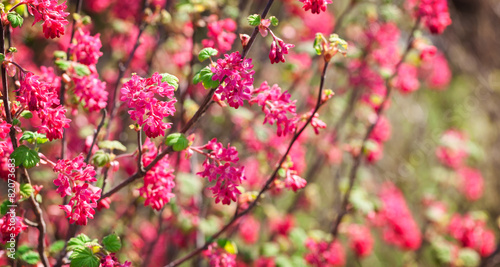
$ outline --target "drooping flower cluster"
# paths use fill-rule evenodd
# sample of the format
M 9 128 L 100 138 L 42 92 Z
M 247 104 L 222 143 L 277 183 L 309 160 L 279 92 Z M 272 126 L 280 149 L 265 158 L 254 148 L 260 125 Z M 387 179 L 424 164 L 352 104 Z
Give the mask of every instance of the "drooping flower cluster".
M 190 149 L 206 156 L 206 158 L 203 163 L 204 171 L 196 173 L 202 177 L 207 178 L 209 182 L 215 182 L 215 184 L 208 189 L 212 191 L 216 203 L 222 202 L 222 204 L 229 205 L 231 201 L 236 202 L 237 200 L 237 196 L 241 193 L 237 187 L 240 185 L 245 178 L 244 171 L 244 167 L 236 167 L 235 165 L 239 160 L 238 153 L 235 147 L 229 146 L 226 148 L 214 138 L 205 145 L 200 147 L 191 147 Z M 207 153 L 203 152 L 202 150 L 208 150 L 211 152 Z
M 100 38 L 100 34 L 96 34 L 95 36 L 91 36 L 89 32 L 87 32 L 82 29 L 78 29 L 75 33 L 74 40 L 70 45 L 70 54 L 73 60 L 88 66 L 95 65 L 103 54 L 100 50 L 102 46 Z
M 312 10 L 310 11 L 314 14 L 320 14 L 321 11 L 325 12 L 327 7 L 327 4 L 331 4 L 333 2 L 330 0 L 298 0 L 303 3 L 303 7 L 305 11 Z
M 29 13 L 34 16 L 34 20 L 33 25 L 40 21 L 44 20 L 42 24 L 44 34 L 46 38 L 51 38 L 53 39 L 62 35 L 64 35 L 65 27 L 68 23 L 66 17 L 70 14 L 64 11 L 67 7 L 65 2 L 59 5 L 57 0 L 26 0 L 23 2 L 27 5 Z
M 60 205 L 60 208 L 66 212 L 67 218 L 70 218 L 70 223 L 75 223 L 79 225 L 86 225 L 88 220 L 93 218 L 98 201 L 101 195 L 101 189 L 100 189 L 90 184 L 98 180 L 95 177 L 96 173 L 93 166 L 87 165 L 84 161 L 84 156 L 82 154 L 71 160 L 59 160 L 54 167 L 54 172 L 58 173 L 58 177 L 54 180 L 54 184 L 58 187 L 56 191 L 63 197 L 68 196 L 72 197 L 67 205 Z
M 236 267 L 236 255 L 234 254 L 229 253 L 223 249 L 221 248 L 216 244 L 212 244 L 210 245 L 209 245 L 208 249 L 203 251 L 202 253 L 203 257 L 207 259 L 209 264 L 209 266 L 218 267 Z
M 282 39 L 276 36 L 273 31 L 269 28 L 271 24 L 271 19 L 262 19 L 258 27 L 260 33 L 262 37 L 266 37 L 270 33 L 273 39 L 270 50 L 269 57 L 271 64 L 282 62 L 284 63 L 285 59 L 284 55 L 289 53 L 289 50 L 294 47 L 294 45 L 285 43 Z
M 121 91 L 121 96 L 120 100 L 126 102 L 129 108 L 129 113 L 132 119 L 142 126 L 146 135 L 151 138 L 165 135 L 165 130 L 171 127 L 171 123 L 167 123 L 163 121 L 164 117 L 172 116 L 175 112 L 175 105 L 176 100 L 174 96 L 175 88 L 166 82 L 163 82 L 160 74 L 156 73 L 150 78 L 142 78 L 134 74 L 131 79 L 122 86 Z M 159 100 L 158 97 L 166 97 L 168 101 Z
M 441 34 L 452 22 L 449 14 L 447 0 L 411 0 L 407 2 L 410 8 L 418 4 L 418 7 L 414 15 L 420 17 L 422 21 L 432 34 Z
M 245 100 L 247 101 L 251 99 L 251 91 L 254 79 L 253 77 L 254 71 L 252 70 L 253 66 L 251 63 L 253 59 L 244 58 L 243 60 L 238 52 L 234 52 L 229 55 L 225 53 L 224 58 L 218 59 L 215 65 L 211 66 L 211 70 L 214 74 L 212 78 L 215 81 L 219 81 L 221 84 L 214 93 L 219 94 L 222 101 L 226 100 L 229 105 L 234 108 L 237 108 L 243 105 Z
M 419 228 L 406 204 L 406 202 L 400 190 L 393 184 L 388 182 L 388 183 L 383 184 L 379 196 L 382 203 L 382 206 L 374 218 L 374 224 L 381 228 L 384 240 L 388 243 L 405 250 L 415 250 L 420 247 L 422 238 Z
M 307 184 L 307 181 L 301 177 L 297 175 L 297 171 L 289 169 L 287 169 L 285 178 L 284 183 L 285 187 L 294 191 L 295 192 L 300 189 L 304 188 Z
M 487 228 L 483 220 L 473 218 L 471 215 L 465 215 L 455 214 L 450 221 L 448 228 L 449 234 L 458 241 L 460 242 L 463 247 L 474 249 L 476 251 L 483 257 L 489 256 L 496 248 L 495 235 L 493 231 Z
M 212 20 L 207 26 L 208 31 L 207 35 L 208 39 L 201 40 L 204 47 L 209 47 L 216 48 L 220 53 L 224 53 L 230 50 L 236 38 L 236 34 L 234 32 L 236 29 L 236 25 L 235 21 L 229 18 L 221 20 L 217 20 L 216 16 L 212 17 L 212 15 L 208 20 Z
M 289 134 L 293 134 L 296 128 L 297 119 L 296 108 L 296 100 L 291 101 L 289 92 L 287 91 L 282 92 L 281 88 L 276 84 L 271 87 L 270 88 L 267 82 L 263 82 L 260 87 L 252 92 L 253 96 L 249 103 L 256 103 L 263 108 L 261 109 L 265 114 L 264 125 L 267 121 L 271 125 L 277 124 L 277 135 L 280 136 Z
M 311 238 L 308 238 L 305 243 L 305 245 L 308 251 L 304 256 L 305 261 L 311 265 L 317 267 L 334 267 L 341 266 L 345 265 L 346 259 L 345 251 L 340 242 L 336 241 L 329 243 L 325 241 L 317 241 Z
M 21 86 L 17 91 L 19 94 L 17 98 L 22 105 L 25 105 L 28 110 L 37 112 L 42 124 L 39 127 L 38 132 L 46 134 L 47 138 L 50 140 L 58 139 L 62 138 L 64 128 L 68 128 L 70 120 L 65 117 L 66 110 L 63 106 L 59 105 L 59 101 L 57 92 L 53 86 L 46 82 L 42 81 L 40 77 L 28 72 L 20 82 Z
M 81 77 L 74 77 L 73 79 L 75 83 L 74 91 L 75 95 L 78 99 L 82 105 L 90 111 L 98 111 L 106 107 L 108 98 L 108 93 L 106 90 L 106 83 L 100 80 L 97 74 L 92 74 L 87 76 Z
M 351 249 L 355 252 L 357 256 L 361 258 L 369 256 L 372 253 L 374 241 L 369 228 L 362 225 L 353 224 L 348 226 L 347 233 L 350 241 L 350 245 Z
M 108 255 L 107 255 L 100 260 L 101 265 L 99 266 L 104 267 L 128 267 L 132 266 L 132 263 L 128 261 L 122 264 L 120 263 L 115 254 L 116 253 L 112 253 Z
M 143 186 L 139 188 L 139 192 L 145 199 L 145 206 L 149 205 L 156 210 L 160 210 L 166 204 L 175 196 L 172 192 L 172 190 L 175 186 L 175 178 L 168 162 L 168 157 L 164 157 L 150 170 L 146 174 L 143 181 Z M 147 139 L 142 148 L 143 152 L 142 162 L 144 166 L 146 166 L 151 163 L 158 154 L 158 150 L 153 142 Z
M 1 243 L 5 244 L 7 242 L 11 242 L 11 240 L 15 240 L 15 236 L 16 238 L 20 233 L 28 228 L 23 222 L 23 218 L 18 216 L 15 216 L 10 213 L 7 213 L 4 217 L 0 219 L 0 231 Z

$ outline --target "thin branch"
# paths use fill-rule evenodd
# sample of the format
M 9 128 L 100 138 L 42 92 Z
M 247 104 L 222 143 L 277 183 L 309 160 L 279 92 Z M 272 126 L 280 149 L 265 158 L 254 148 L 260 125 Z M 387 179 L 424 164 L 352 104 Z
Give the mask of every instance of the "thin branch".
M 97 139 L 99 133 L 104 124 L 107 113 L 106 109 L 102 109 L 101 111 L 102 115 L 102 118 L 99 124 L 94 132 L 93 140 L 88 153 L 85 160 L 85 163 L 88 164 L 91 156 L 92 155 L 92 151 Z

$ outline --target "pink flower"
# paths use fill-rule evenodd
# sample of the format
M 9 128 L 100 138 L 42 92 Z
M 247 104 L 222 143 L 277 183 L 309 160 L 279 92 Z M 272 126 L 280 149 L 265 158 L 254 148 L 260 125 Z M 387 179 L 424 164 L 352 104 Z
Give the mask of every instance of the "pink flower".
M 444 31 L 446 27 L 450 25 L 452 21 L 451 22 L 450 16 L 448 10 L 448 5 L 446 0 L 420 0 L 420 1 L 416 15 L 421 17 L 422 20 L 431 33 L 436 34 L 440 34 Z
M 151 78 L 142 78 L 134 74 L 131 79 L 122 86 L 121 91 L 122 97 L 119 99 L 126 102 L 129 108 L 129 113 L 132 119 L 142 126 L 146 135 L 151 138 L 165 135 L 165 130 L 171 127 L 171 123 L 167 123 L 163 121 L 164 117 L 172 116 L 176 111 L 174 105 L 176 101 L 174 94 L 175 88 L 166 82 L 162 82 L 162 76 L 156 72 Z M 157 98 L 160 97 L 166 98 L 170 101 L 162 101 Z
M 58 173 L 58 177 L 54 180 L 54 184 L 58 187 L 56 191 L 63 197 L 68 196 L 72 197 L 67 205 L 60 205 L 60 208 L 66 212 L 68 218 L 70 218 L 70 223 L 76 223 L 79 225 L 86 225 L 88 219 L 92 219 L 99 199 L 101 195 L 101 189 L 88 184 L 97 181 L 95 177 L 96 173 L 93 166 L 85 164 L 82 153 L 79 156 L 71 160 L 59 160 L 54 167 L 54 172 Z
M 297 119 L 296 108 L 296 100 L 291 101 L 289 91 L 282 92 L 280 87 L 276 84 L 271 88 L 269 86 L 267 82 L 263 82 L 260 87 L 252 92 L 255 96 L 248 102 L 252 104 L 256 103 L 260 106 L 262 106 L 262 110 L 265 114 L 264 125 L 267 121 L 271 125 L 277 124 L 277 136 L 293 134 L 296 128 Z
M 372 133 L 370 135 L 370 139 L 374 140 L 378 142 L 386 142 L 390 138 L 392 130 L 391 125 L 389 121 L 385 116 L 381 116 L 373 129 Z
M 110 253 L 112 254 L 106 255 L 107 256 L 101 258 L 100 263 L 101 261 L 101 267 L 129 267 L 131 266 L 131 262 L 127 261 L 126 262 L 122 264 L 120 263 L 115 255 L 115 253 Z
M 206 159 L 203 163 L 204 171 L 196 173 L 202 177 L 207 178 L 209 182 L 215 182 L 215 184 L 209 188 L 215 196 L 215 203 L 223 202 L 221 204 L 229 205 L 231 201 L 236 202 L 237 200 L 237 196 L 242 193 L 238 190 L 237 186 L 241 185 L 242 181 L 246 179 L 244 173 L 244 167 L 237 167 L 233 166 L 239 161 L 238 153 L 235 147 L 231 147 L 229 144 L 227 149 L 214 138 L 207 144 L 201 147 L 197 148 L 192 147 L 191 149 L 199 153 L 206 155 Z M 202 152 L 203 149 L 210 150 L 209 153 Z
M 144 206 L 151 205 L 155 210 L 159 210 L 175 196 L 172 192 L 172 190 L 175 186 L 175 178 L 168 162 L 168 157 L 164 157 L 150 170 L 146 174 L 144 178 L 143 185 L 139 190 L 139 192 L 145 199 Z M 158 151 L 154 143 L 147 139 L 143 146 L 143 156 L 142 161 L 144 166 L 146 166 L 152 162 L 157 155 Z
M 215 93 L 220 94 L 220 98 L 222 101 L 226 100 L 231 107 L 236 108 L 242 106 L 245 100 L 250 100 L 254 78 L 253 77 L 254 71 L 252 69 L 254 65 L 251 65 L 252 59 L 248 59 L 246 58 L 242 59 L 238 51 L 229 55 L 225 53 L 224 58 L 218 59 L 216 64 L 210 68 L 214 74 L 212 79 L 221 82 Z
M 457 172 L 461 181 L 460 180 L 461 187 L 460 189 L 465 195 L 468 200 L 473 201 L 478 200 L 482 196 L 484 188 L 484 180 L 479 170 L 474 169 L 466 167 L 463 167 L 459 169 L 458 168 Z
M 448 230 L 451 236 L 459 241 L 463 247 L 471 248 L 477 251 L 483 257 L 487 257 L 494 251 L 496 246 L 495 241 L 495 235 L 493 231 L 486 228 L 485 222 L 481 220 L 472 218 L 470 215 L 466 215 L 462 216 L 459 214 L 455 214 L 450 221 L 448 226 Z
M 224 53 L 230 50 L 235 39 L 236 39 L 236 35 L 234 32 L 236 29 L 236 25 L 235 21 L 229 18 L 222 20 L 217 21 L 215 17 L 210 17 L 209 19 L 214 21 L 208 23 L 207 27 L 208 31 L 207 35 L 209 39 L 202 40 L 203 47 L 209 47 L 216 48 L 220 53 Z
M 362 258 L 368 256 L 372 253 L 374 241 L 369 228 L 365 226 L 353 224 L 348 227 L 348 236 L 350 240 L 350 245 L 351 249 L 355 252 L 357 256 Z
M 97 64 L 98 60 L 103 54 L 100 50 L 102 46 L 100 39 L 100 34 L 96 34 L 95 36 L 91 36 L 88 32 L 84 32 L 84 31 L 80 29 L 75 32 L 74 41 L 70 45 L 70 54 L 73 60 L 86 65 L 93 65 Z
M 209 245 L 208 249 L 203 251 L 202 253 L 203 257 L 207 259 L 209 263 L 209 266 L 214 267 L 236 267 L 236 255 L 234 254 L 227 253 L 224 249 L 219 247 L 216 243 L 214 243 Z
M 258 241 L 260 234 L 260 222 L 253 217 L 254 216 L 249 216 L 245 218 L 244 218 L 240 224 L 239 227 L 239 233 L 244 242 L 250 245 L 254 244 Z
M 319 133 L 319 129 L 326 129 L 327 125 L 325 122 L 319 119 L 319 114 L 317 113 L 316 112 L 312 118 L 310 123 L 313 128 L 314 131 L 317 136 Z M 306 116 L 311 116 L 312 112 L 312 111 Z
M 286 176 L 284 181 L 285 185 L 285 187 L 294 191 L 295 192 L 300 189 L 304 188 L 307 184 L 307 181 L 296 174 L 297 172 L 293 170 L 287 169 L 286 172 Z
M 446 89 L 450 82 L 452 77 L 452 74 L 446 58 L 442 53 L 437 53 L 436 55 L 428 60 L 423 62 L 421 69 L 424 74 L 426 82 L 430 89 L 434 89 L 439 90 Z
M 463 133 L 456 130 L 447 130 L 440 139 L 440 145 L 436 151 L 436 155 L 439 161 L 443 164 L 449 167 L 456 169 L 462 166 L 465 160 L 468 156 L 467 145 L 467 141 L 465 136 Z
M 57 92 L 50 90 L 50 86 L 46 83 L 41 81 L 39 76 L 35 75 L 31 72 L 28 72 L 24 78 L 20 81 L 21 85 L 17 91 L 20 95 L 17 97 L 18 101 L 27 106 L 28 110 L 32 111 L 36 111 L 50 107 L 53 105 L 58 105 L 59 103 Z
M 108 8 L 113 0 L 88 0 L 84 2 L 90 11 L 98 13 L 103 11 Z
M 15 240 L 15 236 L 16 238 L 20 233 L 28 228 L 23 222 L 23 218 L 18 216 L 12 215 L 11 213 L 7 213 L 4 217 L 0 219 L 0 230 L 1 242 L 4 244 L 11 241 L 11 240 Z
M 318 14 L 322 11 L 325 12 L 327 4 L 331 4 L 333 2 L 330 0 L 298 0 L 304 4 L 303 7 L 305 11 L 312 10 L 310 11 L 314 14 Z
M 34 16 L 34 20 L 33 25 L 38 22 L 43 20 L 42 27 L 46 38 L 53 38 L 59 37 L 64 34 L 65 27 L 64 26 L 68 24 L 66 17 L 70 14 L 64 11 L 67 7 L 65 2 L 58 5 L 57 0 L 25 0 L 29 13 Z
M 269 56 L 270 61 L 272 64 L 281 62 L 285 63 L 285 59 L 284 55 L 289 53 L 289 49 L 294 47 L 294 45 L 292 44 L 287 44 L 282 40 L 278 38 L 273 36 L 274 38 L 273 42 L 272 42 L 270 51 Z
M 96 73 L 91 75 L 82 77 L 74 77 L 73 79 L 75 83 L 74 92 L 79 101 L 90 111 L 98 111 L 106 107 L 108 98 L 108 93 L 106 89 L 106 83 L 101 81 Z
M 11 126 L 13 125 L 9 124 L 1 119 L 0 120 L 0 139 L 6 139 L 9 135 Z
M 396 89 L 397 89 L 402 93 L 410 93 L 416 91 L 420 86 L 419 79 L 418 81 L 417 74 L 417 69 L 415 66 L 408 64 L 404 63 L 399 66 L 397 75 L 393 81 L 394 81 L 394 85 Z
M 346 259 L 345 252 L 340 242 L 336 241 L 329 243 L 325 241 L 317 241 L 311 238 L 308 238 L 305 243 L 305 245 L 308 251 L 304 256 L 305 261 L 315 267 L 321 267 L 325 266 L 332 267 L 341 266 L 345 265 Z
M 63 135 L 64 128 L 69 128 L 69 124 L 71 120 L 66 118 L 65 114 L 67 110 L 62 106 L 58 106 L 54 108 L 48 108 L 40 110 L 38 114 L 41 120 L 42 125 L 39 127 L 38 132 L 46 134 L 46 137 L 51 141 L 55 139 L 61 139 Z
M 270 227 L 271 231 L 278 234 L 278 235 L 287 236 L 295 225 L 295 218 L 291 215 L 287 215 L 284 217 L 276 217 L 271 219 L 270 222 Z
M 412 215 L 401 192 L 394 184 L 388 182 L 383 185 L 379 195 L 382 205 L 375 218 L 375 224 L 381 228 L 383 233 L 383 237 L 386 242 L 405 250 L 415 250 L 420 247 L 422 238 L 419 227 L 414 220 Z

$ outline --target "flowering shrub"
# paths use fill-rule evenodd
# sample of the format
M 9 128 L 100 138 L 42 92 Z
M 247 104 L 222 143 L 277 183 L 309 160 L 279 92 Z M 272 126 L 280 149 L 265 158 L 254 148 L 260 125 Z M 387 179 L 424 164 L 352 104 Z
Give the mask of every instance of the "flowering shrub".
M 166 266 L 203 265 L 214 266 L 491 266 L 499 254 L 496 236 L 493 173 L 488 167 L 497 154 L 487 152 L 492 138 L 485 131 L 498 116 L 493 108 L 481 113 L 482 104 L 495 97 L 495 73 L 477 79 L 489 89 L 472 96 L 477 88 L 470 83 L 472 65 L 462 69 L 472 57 L 453 54 L 473 48 L 457 47 L 456 34 L 440 35 L 454 29 L 448 0 L 365 1 L 341 0 L 229 1 L 104 0 L 14 0 L 0 2 L 1 26 L 0 182 L 0 266 Z

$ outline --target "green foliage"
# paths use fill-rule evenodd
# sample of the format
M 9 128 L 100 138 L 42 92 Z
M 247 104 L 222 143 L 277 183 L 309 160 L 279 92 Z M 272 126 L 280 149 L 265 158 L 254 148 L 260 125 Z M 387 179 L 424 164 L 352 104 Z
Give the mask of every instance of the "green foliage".
M 257 14 L 249 15 L 247 19 L 250 26 L 255 26 L 253 27 L 259 26 L 259 25 L 261 21 L 261 16 Z
M 181 151 L 185 149 L 189 146 L 189 142 L 185 135 L 181 133 L 174 133 L 169 135 L 168 135 L 165 142 L 167 146 L 172 146 L 173 150 L 176 151 Z
M 5 215 L 10 208 L 8 206 L 13 204 L 8 200 L 4 200 L 0 206 L 0 213 L 1 215 Z
M 162 82 L 167 82 L 168 84 L 172 86 L 177 90 L 179 85 L 179 79 L 175 76 L 168 73 L 164 73 L 160 74 L 162 77 Z
M 26 131 L 25 131 L 20 139 L 20 141 L 26 141 L 32 144 L 43 144 L 49 141 L 45 134 L 41 134 L 36 132 Z
M 69 259 L 71 260 L 70 265 L 70 267 L 97 267 L 101 264 L 99 259 L 92 251 L 89 247 L 78 247 L 74 249 L 73 248 L 73 252 L 70 256 Z
M 15 166 L 20 166 L 21 164 L 26 168 L 31 168 L 35 166 L 40 160 L 38 153 L 34 150 L 32 150 L 26 146 L 23 145 L 15 149 L 11 155 L 10 157 L 15 160 L 14 161 Z
M 18 13 L 14 12 L 10 12 L 7 14 L 7 18 L 8 20 L 11 24 L 13 28 L 20 27 L 22 26 L 24 21 L 23 19 Z
M 34 190 L 30 184 L 26 183 L 27 184 L 21 184 L 20 187 L 20 194 L 25 198 L 29 198 L 34 191 Z
M 99 167 L 103 167 L 107 165 L 107 164 L 111 162 L 111 155 L 102 150 L 97 150 L 92 157 L 92 161 L 95 165 Z
M 203 86 L 207 89 L 215 88 L 219 85 L 219 81 L 215 80 L 212 79 L 213 75 L 214 75 L 209 67 L 206 67 L 202 69 L 193 77 L 193 83 L 196 84 L 202 82 Z
M 202 62 L 209 58 L 218 54 L 218 51 L 216 49 L 212 48 L 204 48 L 199 52 L 198 57 L 199 61 Z
M 39 254 L 36 252 L 32 250 L 31 250 L 27 252 L 22 254 L 19 258 L 27 263 L 31 265 L 33 265 L 37 264 L 40 260 Z
M 98 147 L 101 148 L 105 149 L 114 150 L 126 151 L 127 149 L 122 143 L 116 140 L 105 140 L 107 141 L 102 141 L 98 143 Z
M 102 243 L 105 249 L 110 252 L 118 252 L 121 248 L 122 245 L 121 242 L 120 238 L 115 234 L 111 234 L 103 238 Z
M 54 254 L 59 252 L 64 248 L 65 242 L 64 240 L 59 240 L 52 243 L 52 244 L 49 248 L 49 252 Z
M 279 20 L 274 16 L 272 16 L 269 18 L 271 23 L 273 26 L 277 26 L 279 24 Z
M 222 248 L 227 252 L 231 254 L 237 254 L 238 251 L 236 243 L 227 239 L 219 239 L 218 238 L 217 243 L 220 248 Z

